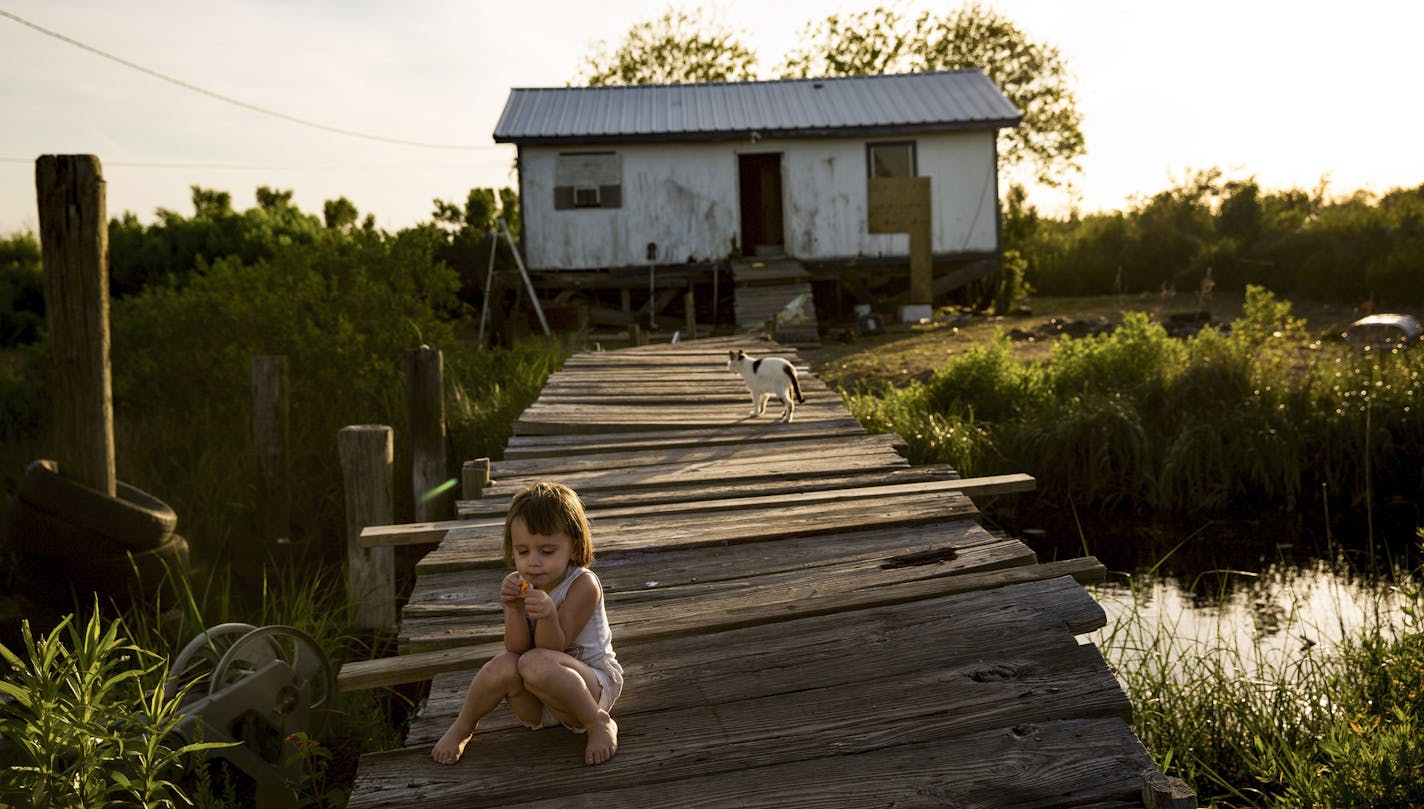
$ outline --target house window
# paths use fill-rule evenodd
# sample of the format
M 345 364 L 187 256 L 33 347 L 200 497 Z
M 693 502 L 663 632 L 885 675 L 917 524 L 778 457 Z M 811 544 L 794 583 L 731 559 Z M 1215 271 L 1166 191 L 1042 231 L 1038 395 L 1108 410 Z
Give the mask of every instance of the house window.
M 867 144 L 868 176 L 874 178 L 905 178 L 917 176 L 915 141 L 902 141 L 900 142 L 884 142 Z
M 599 208 L 621 208 L 621 157 L 618 153 L 610 151 L 592 152 L 564 152 L 557 155 L 555 164 L 554 205 L 556 210 Z

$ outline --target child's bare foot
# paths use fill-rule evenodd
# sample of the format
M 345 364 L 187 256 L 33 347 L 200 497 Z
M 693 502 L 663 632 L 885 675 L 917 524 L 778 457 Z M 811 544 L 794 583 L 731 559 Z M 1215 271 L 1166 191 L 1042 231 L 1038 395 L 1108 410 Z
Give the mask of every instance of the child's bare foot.
M 438 763 L 448 765 L 455 764 L 460 758 L 472 734 L 456 726 L 452 725 L 434 746 L 431 755 L 433 760 Z
M 606 712 L 600 711 L 599 716 L 599 721 L 587 729 L 588 737 L 586 747 L 585 764 L 592 765 L 604 763 L 614 757 L 618 744 L 618 725 Z

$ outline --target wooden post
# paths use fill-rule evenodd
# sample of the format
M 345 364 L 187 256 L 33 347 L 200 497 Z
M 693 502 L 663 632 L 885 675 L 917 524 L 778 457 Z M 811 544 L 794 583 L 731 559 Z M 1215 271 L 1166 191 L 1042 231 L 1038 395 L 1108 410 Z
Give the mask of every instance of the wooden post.
M 685 327 L 688 335 L 688 339 L 697 339 L 696 324 L 695 298 L 693 289 L 689 287 L 689 289 L 684 296 L 685 320 Z
M 491 462 L 489 458 L 480 458 L 470 461 L 466 461 L 462 466 L 462 499 L 471 500 L 482 497 L 483 490 L 489 482 L 490 466 Z
M 1145 769 L 1140 774 L 1142 785 L 1142 799 L 1146 809 L 1196 809 L 1197 805 L 1195 793 L 1187 783 L 1180 778 L 1170 777 L 1154 769 Z
M 642 345 L 640 327 L 635 323 L 628 324 L 628 330 L 630 345 L 635 347 L 641 345 Z
M 933 265 L 931 240 L 932 236 L 932 223 L 928 214 L 928 194 L 926 194 L 926 212 L 924 217 L 914 222 L 909 233 L 910 251 L 910 284 L 909 299 L 912 304 L 933 305 Z
M 448 519 L 451 499 L 448 489 L 442 489 L 449 479 L 446 452 L 446 422 L 443 395 L 443 358 L 441 352 L 426 345 L 406 353 L 406 387 L 412 451 L 412 484 L 415 522 L 424 522 Z
M 256 530 L 260 539 L 284 544 L 290 541 L 291 511 L 289 440 L 290 435 L 289 376 L 288 357 L 280 355 L 263 355 L 252 358 L 253 402 L 253 429 L 257 469 L 257 503 Z
M 36 184 L 44 273 L 44 291 L 51 358 L 55 459 L 63 476 L 112 497 L 116 496 L 116 483 L 110 350 L 108 257 L 105 186 L 100 163 L 95 155 L 43 155 L 36 160 Z
M 345 497 L 347 561 L 347 597 L 352 609 L 352 622 L 358 628 L 380 630 L 394 629 L 396 623 L 394 569 L 394 549 L 390 547 L 362 548 L 359 543 L 361 528 L 374 525 L 389 525 L 393 523 L 393 471 L 394 445 L 392 428 L 384 425 L 346 426 L 339 431 L 338 444 Z

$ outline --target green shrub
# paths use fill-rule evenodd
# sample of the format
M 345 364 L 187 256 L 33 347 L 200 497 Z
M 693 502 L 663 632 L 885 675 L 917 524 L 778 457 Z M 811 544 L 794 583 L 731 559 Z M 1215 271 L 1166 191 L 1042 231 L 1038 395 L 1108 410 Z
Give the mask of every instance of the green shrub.
M 1169 337 L 1161 326 L 1150 321 L 1145 313 L 1128 311 L 1119 327 L 1110 333 L 1075 339 L 1060 338 L 1055 342 L 1049 359 L 1044 368 L 1044 384 L 1053 395 L 1060 399 L 1089 394 L 1111 394 L 1119 398 L 1125 397 L 1140 405 L 1156 405 L 1166 382 L 1182 365 L 1186 352 L 1182 343 Z
M 869 429 L 898 433 L 907 440 L 912 461 L 950 462 L 967 474 L 1026 472 L 1035 476 L 1045 502 L 1091 508 L 1138 508 L 1206 515 L 1243 506 L 1295 510 L 1305 502 L 1319 508 L 1321 492 L 1334 504 L 1365 511 L 1382 496 L 1414 496 L 1424 482 L 1424 420 L 1418 403 L 1424 400 L 1424 351 L 1354 352 L 1337 343 L 1312 342 L 1289 305 L 1265 289 L 1253 288 L 1229 336 L 1208 328 L 1185 340 L 1173 338 L 1141 313 L 1128 313 L 1116 332 L 1079 339 L 1059 338 L 1045 363 L 1028 365 L 1015 359 L 1006 339 L 952 358 L 921 385 L 845 397 L 849 408 Z
M 165 498 L 179 513 L 198 551 L 219 548 L 254 523 L 255 475 L 251 437 L 251 361 L 258 355 L 286 355 L 290 368 L 290 434 L 294 535 L 329 553 L 344 547 L 341 484 L 336 466 L 335 436 L 343 425 L 374 423 L 393 425 L 402 451 L 407 431 L 403 373 L 404 352 L 424 344 L 454 350 L 453 315 L 458 314 L 454 274 L 433 258 L 435 243 L 415 232 L 392 238 L 369 234 L 278 251 L 272 260 L 246 265 L 232 259 L 220 260 L 181 286 L 157 286 L 115 303 L 113 313 L 114 400 L 120 477 Z
M 39 241 L 28 232 L 0 238 L 0 347 L 31 344 L 38 339 L 45 329 L 45 315 Z
M 945 464 L 954 468 L 961 476 L 969 477 L 981 474 L 995 451 L 986 432 L 974 422 L 973 411 L 944 413 L 923 406 L 925 395 L 917 383 L 906 389 L 886 391 L 880 394 L 866 392 L 842 394 L 847 407 L 869 431 L 877 433 L 895 432 L 907 441 L 907 460 L 916 465 Z
M 22 627 L 24 649 L 12 650 L 0 645 L 6 668 L 0 691 L 14 701 L 0 704 L 0 728 L 16 746 L 18 760 L 0 773 L 0 802 L 7 806 L 45 808 L 104 806 L 168 807 L 187 804 L 183 791 L 173 782 L 188 754 L 221 746 L 212 742 L 172 746 L 168 734 L 179 723 L 178 696 L 166 697 L 163 686 L 167 667 L 162 659 L 119 636 L 119 622 L 104 624 L 96 608 L 82 630 L 74 626 L 72 615 L 44 637 L 34 638 L 27 621 Z
M 990 345 L 971 349 L 931 375 L 911 398 L 919 400 L 919 405 L 938 413 L 964 416 L 969 421 L 980 420 L 998 422 L 1010 419 L 1032 404 L 1038 373 L 1015 359 L 1008 338 L 1001 334 Z

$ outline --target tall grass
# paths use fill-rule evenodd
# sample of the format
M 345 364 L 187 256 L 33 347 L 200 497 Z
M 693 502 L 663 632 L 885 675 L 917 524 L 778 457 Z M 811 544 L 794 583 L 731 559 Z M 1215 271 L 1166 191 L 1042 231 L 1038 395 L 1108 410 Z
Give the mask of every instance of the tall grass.
M 1272 617 L 1272 634 L 1289 641 L 1268 650 L 1224 627 L 1216 637 L 1196 637 L 1165 610 L 1153 610 L 1150 581 L 1134 580 L 1129 604 L 1097 640 L 1135 707 L 1134 730 L 1163 769 L 1192 783 L 1201 805 L 1227 807 L 1410 807 L 1424 805 L 1424 648 L 1418 619 L 1424 606 L 1418 570 L 1396 572 L 1392 587 L 1372 590 L 1358 628 L 1314 626 L 1292 605 Z
M 1209 514 L 1250 504 L 1267 509 L 1318 508 L 1319 491 L 1328 491 L 1342 511 L 1359 511 L 1368 499 L 1417 496 L 1424 474 L 1417 459 L 1424 455 L 1424 351 L 1358 352 L 1336 342 L 1311 341 L 1288 305 L 1260 288 L 1251 288 L 1243 315 L 1226 335 L 1209 329 L 1185 340 L 1175 339 L 1141 313 L 1129 313 L 1115 332 L 1078 339 L 1060 338 L 1044 363 L 1026 364 L 1015 359 L 1006 338 L 953 359 L 928 379 L 903 388 L 845 392 L 846 405 L 869 428 L 900 433 L 907 441 L 912 461 L 949 463 L 966 475 L 1026 472 L 1035 475 L 1046 502 L 1090 508 Z

